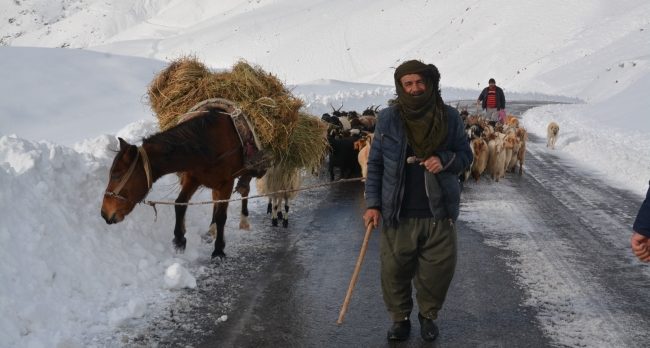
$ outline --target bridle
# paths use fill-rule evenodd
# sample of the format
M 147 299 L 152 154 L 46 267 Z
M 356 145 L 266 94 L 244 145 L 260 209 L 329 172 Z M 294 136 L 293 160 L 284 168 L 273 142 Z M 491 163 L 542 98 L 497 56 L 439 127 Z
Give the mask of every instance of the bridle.
M 125 174 L 121 179 L 118 185 L 111 191 L 106 190 L 104 195 L 110 197 L 115 198 L 126 201 L 131 201 L 123 196 L 119 194 L 127 182 L 134 171 L 139 158 L 142 158 L 143 165 L 147 180 L 148 191 L 152 188 L 151 169 L 151 165 L 146 152 L 142 146 L 137 147 L 137 152 L 136 157 Z

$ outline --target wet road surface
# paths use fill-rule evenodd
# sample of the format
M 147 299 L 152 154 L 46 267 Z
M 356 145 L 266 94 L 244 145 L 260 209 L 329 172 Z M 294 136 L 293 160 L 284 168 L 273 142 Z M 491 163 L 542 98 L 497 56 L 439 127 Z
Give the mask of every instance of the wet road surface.
M 301 192 L 292 207 L 289 228 L 272 227 L 264 211 L 251 211 L 251 221 L 258 222 L 259 233 L 252 234 L 239 249 L 222 261 L 204 260 L 204 272 L 197 278 L 198 288 L 186 291 L 164 316 L 151 319 L 148 324 L 128 332 L 120 346 L 209 347 L 528 347 L 575 346 L 591 342 L 587 335 L 603 335 L 602 341 L 621 347 L 640 347 L 649 337 L 640 327 L 650 328 L 649 271 L 627 256 L 629 229 L 639 203 L 639 197 L 610 187 L 564 162 L 543 148 L 544 140 L 531 137 L 524 176 L 507 173 L 507 178 L 496 184 L 486 176 L 478 183 L 468 183 L 462 197 L 461 214 L 458 223 L 458 265 L 445 305 L 439 316 L 440 337 L 434 343 L 425 343 L 420 337 L 415 308 L 411 316 L 413 325 L 410 340 L 391 344 L 384 338 L 390 322 L 382 301 L 379 279 L 378 230 L 374 230 L 345 321 L 340 327 L 336 322 L 365 232 L 361 219 L 364 209 L 363 184 L 356 182 Z M 581 328 L 580 316 L 592 316 L 601 323 Z M 553 289 L 564 286 L 573 291 L 560 292 L 567 298 L 555 299 Z M 528 257 L 531 250 L 516 248 L 533 242 L 536 259 Z M 538 262 L 539 275 L 531 275 L 530 262 Z M 308 178 L 304 185 L 326 180 L 323 174 L 320 179 Z M 493 216 L 504 208 L 509 209 L 503 218 Z M 590 331 L 605 329 L 606 333 Z

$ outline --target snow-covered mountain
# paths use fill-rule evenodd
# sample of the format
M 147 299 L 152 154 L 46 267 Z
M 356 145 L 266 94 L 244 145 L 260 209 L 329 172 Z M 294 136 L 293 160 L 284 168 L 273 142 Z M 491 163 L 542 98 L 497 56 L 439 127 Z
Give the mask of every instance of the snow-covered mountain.
M 551 0 L 542 2 L 505 0 L 499 1 L 432 1 L 354 0 L 344 3 L 328 1 L 200 0 L 15 0 L 6 2 L 0 14 L 0 42 L 12 46 L 69 47 L 165 60 L 192 52 L 214 68 L 227 68 L 240 57 L 261 65 L 289 83 L 302 83 L 323 78 L 391 85 L 392 69 L 405 59 L 419 57 L 436 64 L 442 73 L 445 87 L 476 88 L 485 85 L 488 78 L 494 77 L 505 90 L 571 96 L 588 101 L 600 101 L 631 88 L 649 73 L 648 52 L 650 40 L 650 3 L 638 0 L 619 1 L 615 5 L 606 0 L 574 1 Z
M 147 83 L 172 59 L 191 53 L 214 69 L 230 68 L 240 58 L 259 65 L 286 82 L 314 114 L 329 111 L 331 105 L 360 110 L 370 105 L 384 105 L 393 94 L 393 69 L 404 60 L 415 58 L 437 65 L 442 75 L 442 92 L 446 101 L 476 98 L 491 76 L 506 90 L 506 99 L 529 99 L 571 102 L 532 109 L 521 117 L 530 133 L 544 137 L 546 124 L 554 119 L 561 127 L 556 153 L 616 186 L 644 194 L 650 174 L 650 124 L 648 120 L 650 80 L 650 3 L 644 0 L 521 1 L 513 0 L 404 1 L 372 0 L 329 1 L 299 0 L 9 0 L 0 2 L 0 260 L 0 347 L 77 347 L 100 346 L 122 326 L 143 319 L 179 294 L 174 289 L 192 286 L 193 277 L 204 272 L 200 264 L 210 253 L 209 247 L 190 243 L 184 255 L 175 255 L 169 243 L 173 214 L 161 213 L 155 222 L 152 210 L 139 205 L 123 224 L 107 226 L 98 213 L 118 134 L 133 143 L 158 130 L 145 98 Z M 190 208 L 187 218 L 188 241 L 200 240 L 211 209 Z M 175 178 L 163 178 L 154 185 L 151 198 L 175 199 Z M 235 253 L 248 239 L 229 221 L 228 247 Z M 577 343 L 589 346 L 599 340 L 588 336 Z M 164 275 L 172 268 L 185 280 Z

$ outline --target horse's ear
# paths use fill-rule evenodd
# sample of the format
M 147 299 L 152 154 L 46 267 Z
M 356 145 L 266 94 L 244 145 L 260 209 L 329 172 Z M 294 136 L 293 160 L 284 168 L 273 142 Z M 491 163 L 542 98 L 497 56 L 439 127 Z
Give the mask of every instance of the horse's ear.
M 120 137 L 118 137 L 118 138 L 120 145 L 120 151 L 124 151 L 127 148 L 131 146 L 131 145 L 122 138 Z

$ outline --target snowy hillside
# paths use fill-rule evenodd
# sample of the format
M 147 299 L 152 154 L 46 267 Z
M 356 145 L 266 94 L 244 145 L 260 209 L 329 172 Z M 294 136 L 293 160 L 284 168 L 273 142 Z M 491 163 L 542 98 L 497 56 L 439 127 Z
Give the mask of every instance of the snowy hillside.
M 193 54 L 214 69 L 230 68 L 240 57 L 260 66 L 284 80 L 314 115 L 342 106 L 360 111 L 371 105 L 383 105 L 394 95 L 393 70 L 403 60 L 417 58 L 438 65 L 444 99 L 452 103 L 458 99 L 474 100 L 491 76 L 505 89 L 507 99 L 571 102 L 534 108 L 520 116 L 527 130 L 543 139 L 547 122 L 556 121 L 561 127 L 555 154 L 613 185 L 641 196 L 647 189 L 650 176 L 650 97 L 650 3 L 644 0 L 594 1 L 406 1 L 370 0 L 333 1 L 269 0 L 7 0 L 0 2 L 0 248 L 0 347 L 102 347 L 96 337 L 110 338 L 123 327 L 151 316 L 181 293 L 177 288 L 192 287 L 208 259 L 211 247 L 199 242 L 209 220 L 210 207 L 188 209 L 187 223 L 188 248 L 184 255 L 174 254 L 171 244 L 172 209 L 159 209 L 157 220 L 152 210 L 140 204 L 122 224 L 109 226 L 101 219 L 99 210 L 118 135 L 135 143 L 158 129 L 146 101 L 146 88 L 155 74 L 180 55 Z M 236 227 L 236 219 L 228 219 L 228 249 L 235 253 L 260 231 L 241 232 Z M 173 200 L 177 194 L 176 177 L 163 178 L 155 184 L 148 198 Z M 210 198 L 204 190 L 195 200 Z M 262 209 L 258 199 L 250 209 Z
M 650 71 L 648 51 L 650 40 L 650 3 L 639 0 L 618 1 L 616 5 L 604 0 L 567 2 L 559 0 L 541 2 L 505 0 L 494 2 L 467 0 L 453 1 L 427 1 L 357 0 L 345 3 L 326 1 L 286 1 L 134 0 L 107 1 L 101 0 L 8 0 L 0 16 L 1 43 L 13 46 L 72 47 L 165 60 L 189 53 L 196 53 L 201 60 L 216 68 L 227 68 L 240 57 L 261 65 L 289 83 L 302 83 L 324 78 L 391 85 L 392 69 L 406 58 L 421 57 L 437 64 L 448 87 L 475 88 L 485 85 L 488 78 L 495 77 L 499 85 L 510 91 L 528 91 L 577 97 L 589 101 L 600 101 L 612 95 L 624 92 Z

